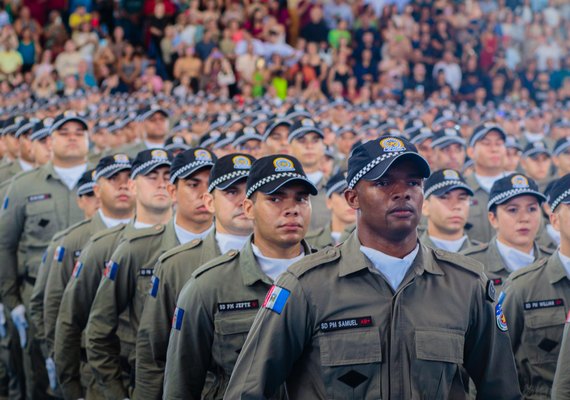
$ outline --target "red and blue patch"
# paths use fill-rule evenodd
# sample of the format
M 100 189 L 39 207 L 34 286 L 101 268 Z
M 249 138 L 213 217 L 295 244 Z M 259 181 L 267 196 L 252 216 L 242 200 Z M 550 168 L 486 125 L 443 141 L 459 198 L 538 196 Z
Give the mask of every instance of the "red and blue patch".
M 183 317 L 184 317 L 185 310 L 179 307 L 176 307 L 173 318 L 172 324 L 172 328 L 177 330 L 180 331 L 182 326 Z
M 77 279 L 80 274 L 83 267 L 83 263 L 79 261 L 77 261 L 74 268 L 72 275 L 73 277 Z
M 113 281 L 115 281 L 117 274 L 119 266 L 120 265 L 113 261 L 109 261 L 106 266 L 105 275 L 105 277 Z
M 59 263 L 61 263 L 63 260 L 65 253 L 65 248 L 62 246 L 58 246 L 55 251 L 53 260 Z
M 281 314 L 290 295 L 290 291 L 286 289 L 282 288 L 278 286 L 273 286 L 268 292 L 264 302 L 263 307 L 273 311 L 278 314 Z
M 153 275 L 151 279 L 151 286 L 149 292 L 150 296 L 151 296 L 154 298 L 156 298 L 158 292 L 160 280 L 157 276 Z

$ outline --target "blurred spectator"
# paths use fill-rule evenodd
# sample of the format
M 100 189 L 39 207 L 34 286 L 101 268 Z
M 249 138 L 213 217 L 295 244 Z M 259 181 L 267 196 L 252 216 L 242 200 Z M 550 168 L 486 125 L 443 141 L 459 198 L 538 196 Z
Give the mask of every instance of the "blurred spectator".
M 69 75 L 78 75 L 78 67 L 79 63 L 84 59 L 81 53 L 77 51 L 75 43 L 71 40 L 68 40 L 65 44 L 64 51 L 58 55 L 55 61 L 55 68 L 60 78 L 63 78 Z
M 77 28 L 84 23 L 91 23 L 92 15 L 88 12 L 86 7 L 83 5 L 78 5 L 70 15 L 69 18 L 69 26 L 72 30 Z

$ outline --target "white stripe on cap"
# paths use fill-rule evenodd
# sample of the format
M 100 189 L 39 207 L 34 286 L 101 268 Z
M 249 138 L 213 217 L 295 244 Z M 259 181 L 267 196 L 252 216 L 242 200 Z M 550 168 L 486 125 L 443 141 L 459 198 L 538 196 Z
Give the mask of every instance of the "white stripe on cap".
M 239 177 L 247 177 L 249 174 L 249 170 L 244 170 L 240 171 L 234 171 L 230 173 L 223 175 L 215 180 L 210 184 L 208 188 L 208 192 L 210 192 L 223 182 Z
M 255 183 L 246 193 L 246 198 L 248 198 L 257 190 L 264 185 L 271 182 L 281 178 L 299 178 L 304 180 L 308 180 L 305 176 L 297 173 L 290 172 L 288 173 L 280 173 L 268 176 Z

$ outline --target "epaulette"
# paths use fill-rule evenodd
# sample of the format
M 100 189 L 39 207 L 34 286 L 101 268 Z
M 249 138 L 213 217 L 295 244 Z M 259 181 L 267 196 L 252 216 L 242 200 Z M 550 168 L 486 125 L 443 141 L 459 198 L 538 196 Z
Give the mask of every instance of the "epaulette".
M 305 235 L 305 240 L 317 237 L 323 233 L 325 228 L 323 227 L 317 229 L 316 230 L 310 231 Z
M 545 266 L 549 259 L 549 257 L 543 257 L 532 264 L 528 266 L 515 271 L 510 274 L 509 279 L 512 280 L 517 279 L 517 278 L 522 276 L 533 271 L 539 270 L 541 268 Z
M 185 244 L 177 246 L 172 249 L 169 250 L 160 256 L 158 260 L 160 264 L 161 263 L 165 261 L 165 260 L 175 255 L 197 247 L 203 242 L 202 239 L 196 238 Z
M 91 222 L 92 220 L 92 218 L 86 218 L 88 219 L 84 219 L 72 225 L 68 228 L 68 233 L 69 233 L 74 230 Z
M 21 171 L 12 177 L 11 180 L 12 182 L 16 180 L 17 179 L 21 179 L 29 175 L 34 174 L 38 172 L 38 168 L 34 168 L 34 169 L 26 171 Z
M 215 258 L 202 266 L 195 271 L 192 275 L 193 278 L 195 278 L 207 271 L 216 267 L 224 264 L 236 258 L 239 254 L 239 250 L 230 250 L 224 254 Z
M 553 254 L 557 250 L 555 249 L 549 248 L 549 247 L 541 245 L 538 245 L 539 250 L 545 254 L 549 256 Z
M 467 256 L 484 251 L 489 247 L 489 243 L 480 243 L 461 252 L 460 254 Z
M 327 247 L 323 249 L 314 253 L 303 258 L 299 261 L 294 264 L 289 268 L 289 272 L 295 276 L 295 277 L 299 278 L 303 275 L 308 271 L 323 264 L 328 263 L 340 258 L 341 254 L 339 247 Z
M 52 243 L 55 242 L 59 240 L 68 234 L 72 228 L 73 227 L 69 227 L 60 231 L 56 232 L 52 238 Z
M 113 226 L 115 227 L 105 229 L 94 234 L 92 236 L 90 240 L 92 242 L 94 242 L 103 238 L 121 231 L 121 230 L 125 229 L 126 225 L 127 224 L 120 224 L 116 226 Z
M 132 242 L 142 238 L 159 235 L 164 232 L 166 225 L 158 224 L 151 227 L 141 229 L 137 229 L 131 234 L 126 239 L 127 241 Z
M 448 252 L 440 249 L 433 249 L 433 253 L 435 257 L 439 260 L 449 263 L 464 269 L 480 277 L 484 276 L 483 273 L 484 267 L 482 263 L 466 256 L 466 255 Z

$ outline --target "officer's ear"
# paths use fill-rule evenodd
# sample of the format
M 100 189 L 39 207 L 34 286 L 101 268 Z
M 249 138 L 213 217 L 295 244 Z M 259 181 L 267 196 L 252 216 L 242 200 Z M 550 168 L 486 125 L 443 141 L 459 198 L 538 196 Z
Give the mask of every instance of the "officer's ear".
M 206 208 L 209 212 L 213 214 L 215 213 L 214 198 L 214 193 L 211 193 L 207 192 L 202 195 L 202 199 Z
M 474 158 L 474 156 L 475 152 L 474 147 L 469 146 L 467 149 L 467 154 L 469 158 L 473 160 Z
M 355 210 L 359 210 L 360 208 L 358 196 L 357 191 L 354 187 L 353 189 L 347 189 L 344 193 L 345 198 L 349 206 Z
M 560 232 L 560 223 L 559 212 L 560 208 L 554 212 L 550 213 L 550 222 L 554 229 Z
M 180 180 L 176 180 L 174 184 L 170 183 L 167 184 L 167 190 L 170 196 L 173 201 L 176 201 L 177 185 L 179 184 Z
M 244 199 L 243 203 L 243 207 L 244 215 L 250 220 L 254 220 L 254 214 L 253 210 L 255 199 L 255 195 L 256 197 L 257 193 L 254 193 L 251 198 L 248 198 Z
M 494 230 L 498 230 L 499 226 L 498 215 L 498 211 L 496 206 L 494 206 L 489 210 L 488 214 L 488 218 L 490 223 Z
M 430 214 L 429 210 L 430 210 L 429 206 L 430 202 L 429 198 L 424 198 L 423 204 L 422 207 L 422 215 L 426 217 L 427 218 L 429 218 Z
M 134 179 L 129 179 L 128 182 L 128 187 L 129 191 L 134 195 L 136 199 L 137 193 L 135 180 L 136 178 Z
M 95 183 L 95 185 L 93 187 L 93 191 L 96 198 L 100 200 L 101 198 L 101 188 L 99 184 Z

